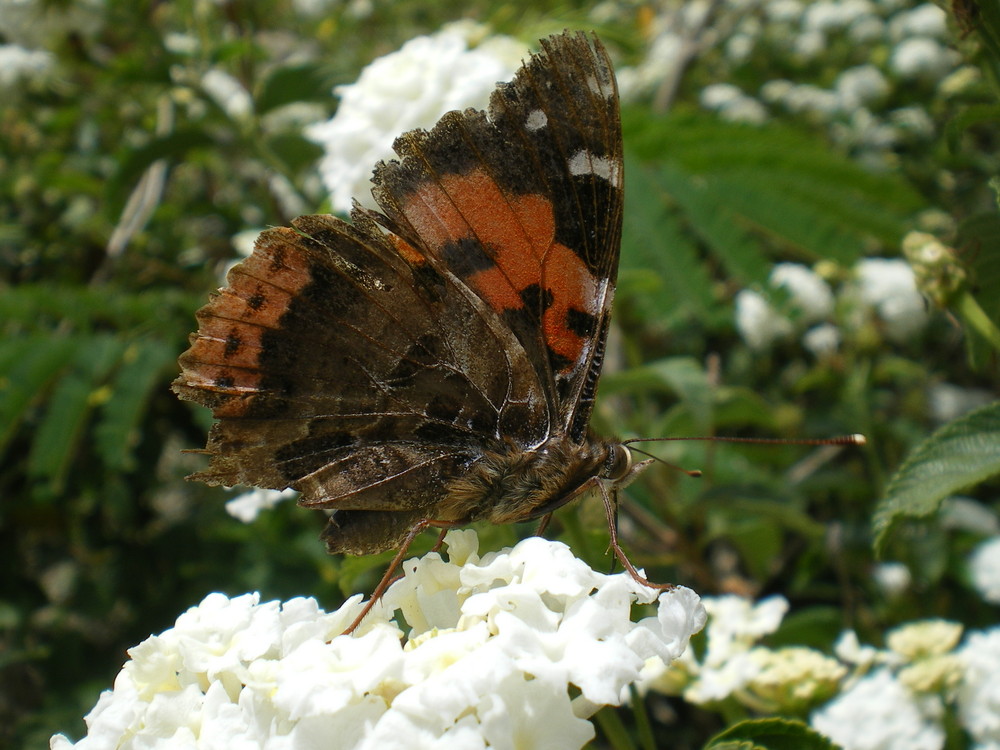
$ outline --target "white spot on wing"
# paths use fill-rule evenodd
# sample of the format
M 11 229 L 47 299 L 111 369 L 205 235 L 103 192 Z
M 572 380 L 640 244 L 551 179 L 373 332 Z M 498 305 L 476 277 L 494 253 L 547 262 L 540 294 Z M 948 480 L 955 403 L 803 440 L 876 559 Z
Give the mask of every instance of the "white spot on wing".
M 530 132 L 534 132 L 544 128 L 547 124 L 547 116 L 543 110 L 534 110 L 529 113 L 525 122 L 526 129 Z
M 621 166 L 618 161 L 607 157 L 596 156 L 584 150 L 580 150 L 570 157 L 568 164 L 571 175 L 593 174 L 606 180 L 616 187 L 621 187 Z
M 592 76 L 588 76 L 587 81 L 588 88 L 595 94 L 603 98 L 611 99 L 614 94 L 614 89 L 605 82 L 603 82 L 596 77 Z

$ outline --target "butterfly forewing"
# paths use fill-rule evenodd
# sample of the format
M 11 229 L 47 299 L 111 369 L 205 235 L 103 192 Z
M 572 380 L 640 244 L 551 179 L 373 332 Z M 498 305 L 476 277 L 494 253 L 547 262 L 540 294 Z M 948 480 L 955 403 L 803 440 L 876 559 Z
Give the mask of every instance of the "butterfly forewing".
M 400 159 L 376 166 L 373 193 L 383 213 L 356 208 L 350 224 L 332 217 L 300 217 L 291 228 L 263 232 L 252 256 L 229 272 L 228 285 L 198 314 L 199 324 L 174 387 L 181 397 L 211 407 L 217 420 L 208 439 L 209 468 L 195 477 L 211 483 L 299 489 L 304 505 L 336 509 L 326 536 L 331 551 L 370 552 L 394 546 L 421 520 L 459 522 L 483 516 L 513 521 L 538 509 L 518 510 L 524 496 L 541 509 L 556 505 L 596 472 L 607 448 L 588 442 L 587 427 L 603 353 L 616 270 L 622 214 L 620 125 L 614 76 L 601 44 L 579 33 L 545 39 L 542 50 L 494 93 L 488 114 L 471 110 L 449 113 L 430 131 L 407 132 L 394 144 Z M 536 471 L 536 448 L 561 468 Z M 467 474 L 484 478 L 487 487 L 461 487 Z M 509 492 L 508 475 L 525 491 Z

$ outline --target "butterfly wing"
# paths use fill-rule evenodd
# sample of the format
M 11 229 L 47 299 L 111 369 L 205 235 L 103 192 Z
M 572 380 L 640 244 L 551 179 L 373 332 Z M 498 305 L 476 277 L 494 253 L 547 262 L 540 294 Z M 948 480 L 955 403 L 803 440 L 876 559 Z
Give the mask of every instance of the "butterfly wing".
M 432 515 L 446 480 L 478 457 L 483 439 L 500 437 L 500 413 L 518 411 L 525 428 L 545 422 L 544 396 L 510 331 L 478 312 L 465 293 L 434 272 L 411 247 L 404 257 L 391 238 L 359 213 L 353 226 L 332 217 L 300 217 L 291 228 L 263 232 L 252 255 L 229 272 L 228 284 L 198 314 L 200 327 L 180 361 L 182 373 L 173 386 L 181 397 L 211 407 L 216 418 L 206 448 L 211 460 L 207 470 L 193 476 L 210 484 L 243 484 L 276 489 L 292 487 L 303 492 L 303 505 L 376 513 L 396 530 L 383 541 L 389 546 L 419 517 Z M 378 530 L 378 524 L 338 513 L 342 528 Z
M 199 330 L 181 359 L 182 373 L 173 386 L 181 397 L 211 407 L 217 420 L 208 439 L 209 468 L 194 477 L 209 483 L 299 489 L 303 505 L 337 509 L 326 537 L 331 550 L 364 553 L 395 546 L 419 518 L 434 518 L 448 481 L 468 469 L 487 448 L 502 444 L 529 450 L 557 433 L 583 440 L 599 374 L 615 276 L 621 221 L 621 140 L 614 78 L 604 48 L 581 33 L 552 37 L 491 100 L 490 115 L 474 111 L 448 113 L 433 130 L 405 133 L 394 145 L 402 160 L 377 165 L 373 191 L 384 215 L 356 208 L 351 225 L 331 217 L 301 217 L 292 228 L 264 231 L 251 257 L 230 271 L 228 285 L 198 314 Z
M 544 39 L 541 52 L 531 57 L 510 83 L 501 84 L 491 97 L 489 116 L 474 110 L 448 113 L 430 132 L 414 131 L 401 136 L 394 146 L 403 159 L 376 167 L 374 195 L 385 213 L 385 223 L 421 246 L 438 269 L 464 283 L 506 322 L 522 345 L 545 391 L 552 425 L 581 443 L 586 433 L 601 366 L 617 270 L 622 218 L 622 144 L 617 89 L 610 61 L 599 41 L 579 32 Z

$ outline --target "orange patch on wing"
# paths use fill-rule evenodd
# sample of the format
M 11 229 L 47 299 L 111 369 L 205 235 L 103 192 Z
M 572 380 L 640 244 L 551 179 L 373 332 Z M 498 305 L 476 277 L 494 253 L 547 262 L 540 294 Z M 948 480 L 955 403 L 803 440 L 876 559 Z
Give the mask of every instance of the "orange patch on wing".
M 263 332 L 279 328 L 281 319 L 296 294 L 312 280 L 307 252 L 300 235 L 290 229 L 274 229 L 262 233 L 251 256 L 231 269 L 227 278 L 229 286 L 223 289 L 204 307 L 198 311 L 199 331 L 191 337 L 191 346 L 180 356 L 181 382 L 186 386 L 217 395 L 232 395 L 234 399 L 218 403 L 214 410 L 216 416 L 238 416 L 245 412 L 248 402 L 243 397 L 259 392 L 261 379 L 259 364 Z
M 426 258 L 408 243 L 397 235 L 389 233 L 388 237 L 399 255 L 411 266 L 422 266 L 426 264 Z
M 568 327 L 568 316 L 571 309 L 587 313 L 596 317 L 599 313 L 598 282 L 580 257 L 570 249 L 557 243 L 552 248 L 545 261 L 544 281 L 546 288 L 553 292 L 553 304 L 544 312 L 543 327 L 545 340 L 551 349 L 574 363 L 581 357 L 587 339 Z M 572 363 L 563 370 L 573 370 Z
M 483 171 L 475 170 L 465 175 L 446 175 L 436 182 L 429 182 L 413 194 L 403 207 L 403 212 L 418 234 L 439 257 L 446 246 L 463 239 L 476 239 L 491 256 L 493 266 L 470 275 L 465 281 L 496 311 L 523 308 L 522 291 L 536 283 L 552 293 L 553 303 L 543 314 L 542 327 L 546 342 L 552 350 L 574 362 L 581 356 L 586 340 L 567 326 L 567 316 L 570 308 L 598 315 L 598 284 L 582 259 L 572 250 L 555 242 L 555 221 L 552 203 L 542 195 L 507 196 Z

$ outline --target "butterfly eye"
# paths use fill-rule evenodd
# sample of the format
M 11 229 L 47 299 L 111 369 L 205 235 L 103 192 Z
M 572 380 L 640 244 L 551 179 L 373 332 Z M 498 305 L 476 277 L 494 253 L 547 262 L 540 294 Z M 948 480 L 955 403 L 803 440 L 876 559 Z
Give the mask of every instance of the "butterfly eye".
M 633 464 L 631 451 L 626 446 L 620 445 L 611 445 L 608 450 L 608 455 L 605 461 L 603 477 L 612 480 L 619 480 L 626 476 L 631 469 Z

